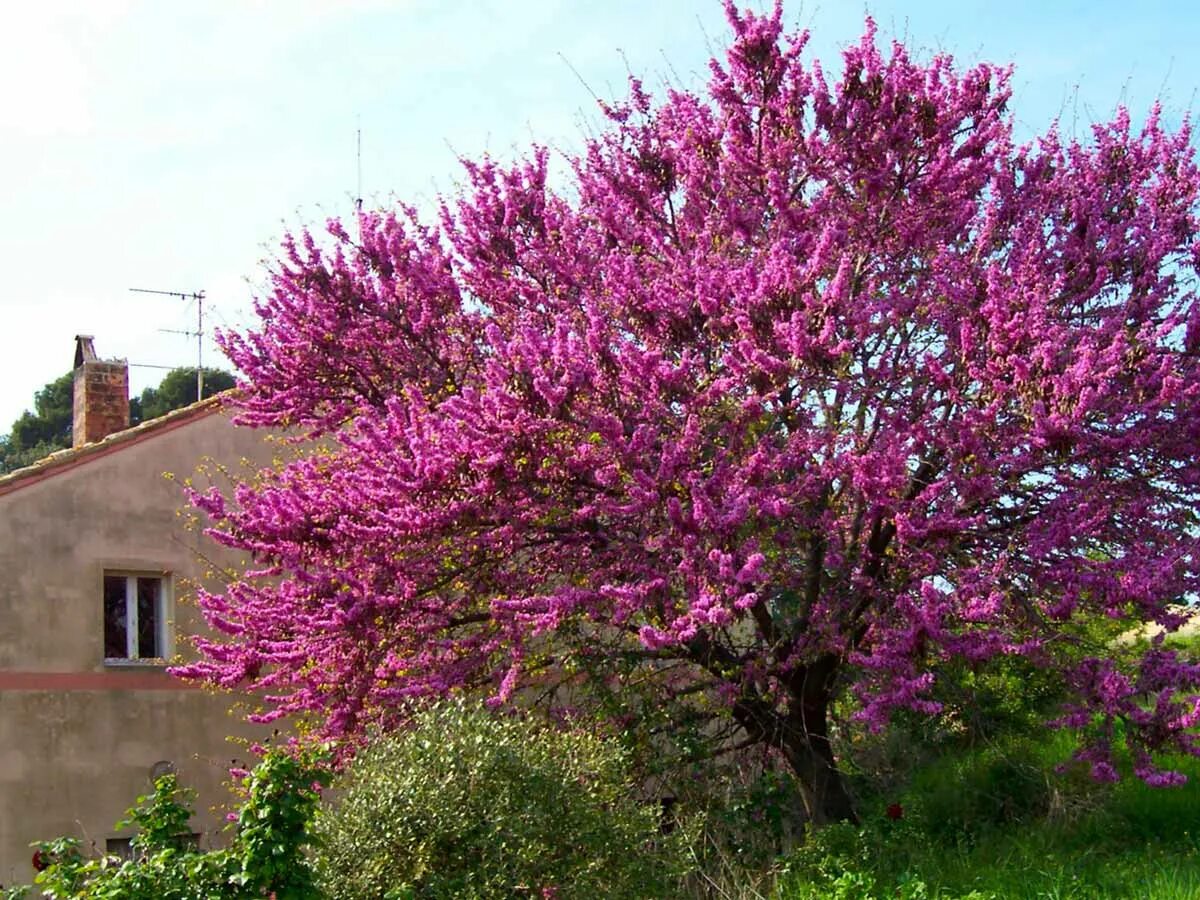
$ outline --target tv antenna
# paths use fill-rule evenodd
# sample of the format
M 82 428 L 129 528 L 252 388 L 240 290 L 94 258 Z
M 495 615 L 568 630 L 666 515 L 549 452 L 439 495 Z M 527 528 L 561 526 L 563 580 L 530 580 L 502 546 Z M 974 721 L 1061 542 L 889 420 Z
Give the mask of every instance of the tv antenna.
M 361 217 L 363 203 L 362 192 L 362 140 L 361 117 L 360 115 L 356 130 L 356 198 L 355 202 L 356 212 Z
M 128 288 L 132 292 L 136 292 L 176 297 L 185 301 L 192 300 L 196 302 L 197 314 L 197 324 L 196 331 L 171 329 L 158 329 L 159 331 L 195 337 L 197 342 L 197 363 L 196 367 L 197 383 L 197 400 L 203 399 L 203 368 L 202 364 L 203 350 L 203 302 L 206 294 L 203 290 L 196 292 L 182 292 L 135 288 Z

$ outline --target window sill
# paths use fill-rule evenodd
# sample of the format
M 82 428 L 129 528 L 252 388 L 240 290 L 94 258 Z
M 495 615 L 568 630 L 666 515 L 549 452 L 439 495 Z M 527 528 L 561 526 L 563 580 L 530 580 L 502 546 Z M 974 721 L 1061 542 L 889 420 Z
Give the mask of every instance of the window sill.
M 102 663 L 106 669 L 142 669 L 165 670 L 170 664 L 168 660 L 160 658 L 127 659 L 123 658 L 105 658 Z

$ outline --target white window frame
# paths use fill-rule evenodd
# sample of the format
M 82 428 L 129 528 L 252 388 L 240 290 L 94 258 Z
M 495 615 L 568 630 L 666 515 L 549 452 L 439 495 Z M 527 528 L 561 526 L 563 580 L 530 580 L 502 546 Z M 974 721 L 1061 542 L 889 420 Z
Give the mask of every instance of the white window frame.
M 173 653 L 171 620 L 173 608 L 170 573 L 159 571 L 155 572 L 105 569 L 102 578 L 123 578 L 125 582 L 125 621 L 126 657 L 103 657 L 106 666 L 164 665 Z M 138 656 L 138 620 L 137 579 L 153 579 L 159 582 L 157 605 L 158 620 L 155 637 L 156 647 L 163 655 L 147 657 Z

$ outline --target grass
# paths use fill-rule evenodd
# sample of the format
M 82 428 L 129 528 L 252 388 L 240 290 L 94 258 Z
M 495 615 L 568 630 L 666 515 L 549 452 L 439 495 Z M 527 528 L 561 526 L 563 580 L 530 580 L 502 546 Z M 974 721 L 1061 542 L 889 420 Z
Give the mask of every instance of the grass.
M 898 886 L 907 883 L 924 885 L 924 896 L 950 898 L 968 896 L 1057 900 L 1090 900 L 1094 898 L 1200 898 L 1200 865 L 1192 848 L 1136 842 L 1124 847 L 1110 845 L 1088 846 L 1076 840 L 1064 840 L 1051 829 L 1042 827 L 1019 833 L 998 834 L 970 849 L 946 848 L 929 853 L 893 882 Z M 876 880 L 881 896 L 886 896 L 887 877 Z
M 1052 765 L 1068 754 L 1065 739 L 1024 740 L 951 756 L 919 771 L 903 794 L 890 800 L 903 804 L 904 817 L 890 821 L 881 809 L 870 811 L 862 828 L 839 826 L 820 832 L 785 862 L 773 895 L 781 900 L 900 898 L 904 900 L 988 900 L 1094 900 L 1098 898 L 1200 899 L 1200 760 L 1176 760 L 1173 764 L 1190 776 L 1188 784 L 1179 789 L 1153 789 L 1130 777 L 1111 787 L 1092 785 L 1078 775 L 1054 775 Z

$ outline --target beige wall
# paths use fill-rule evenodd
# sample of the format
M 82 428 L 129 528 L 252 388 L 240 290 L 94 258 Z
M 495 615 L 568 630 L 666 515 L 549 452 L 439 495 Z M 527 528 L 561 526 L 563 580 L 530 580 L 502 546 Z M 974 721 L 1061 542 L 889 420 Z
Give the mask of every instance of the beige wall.
M 186 526 L 187 516 L 181 485 L 205 456 L 237 468 L 243 459 L 262 464 L 280 451 L 259 432 L 235 428 L 222 413 L 213 413 L 146 432 L 137 442 L 115 443 L 80 460 L 73 468 L 1 484 L 0 521 L 0 884 L 32 880 L 30 841 L 67 834 L 103 849 L 123 811 L 150 788 L 150 768 L 161 759 L 175 764 L 183 784 L 200 790 L 194 827 L 206 845 L 219 839 L 223 811 L 211 809 L 229 799 L 224 784 L 231 761 L 248 757 L 243 747 L 227 740 L 227 735 L 262 736 L 227 713 L 232 698 L 183 685 L 153 665 L 106 666 L 103 657 L 103 572 L 115 569 L 165 573 L 174 592 L 175 652 L 189 654 L 185 637 L 200 628 L 200 614 L 188 600 L 192 584 L 212 568 L 199 554 L 225 567 L 238 560 Z

